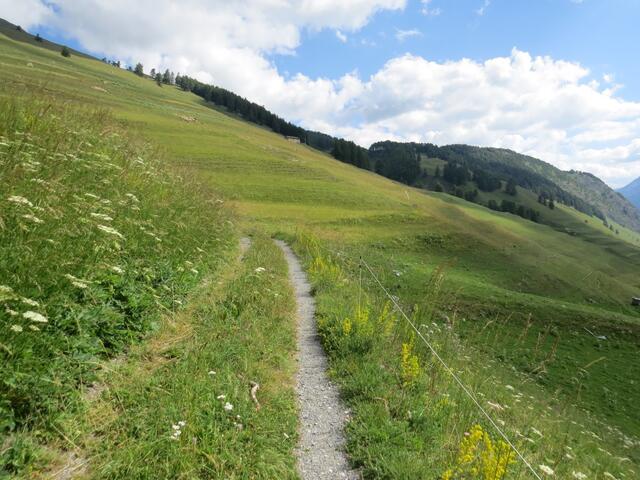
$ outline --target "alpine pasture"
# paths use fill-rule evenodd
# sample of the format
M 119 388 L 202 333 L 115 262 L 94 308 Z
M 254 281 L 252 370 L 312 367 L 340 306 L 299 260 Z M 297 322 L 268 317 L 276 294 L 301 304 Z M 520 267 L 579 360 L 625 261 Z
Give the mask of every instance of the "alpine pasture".
M 0 205 L 2 386 L 0 390 L 1 468 L 10 475 L 42 479 L 69 468 L 82 478 L 194 478 L 297 478 L 293 463 L 297 418 L 292 388 L 294 347 L 292 293 L 284 278 L 284 259 L 267 237 L 287 239 L 303 260 L 314 284 L 320 332 L 334 377 L 352 414 L 346 433 L 348 455 L 365 478 L 636 478 L 640 462 L 639 373 L 640 312 L 629 304 L 640 289 L 640 249 L 577 215 L 575 236 L 443 194 L 414 189 L 343 163 L 207 105 L 196 96 L 94 60 L 69 56 L 0 37 Z M 530 464 L 534 475 L 464 392 L 403 317 L 396 302 Z M 245 260 L 238 260 L 237 241 L 243 232 L 256 239 Z M 247 385 L 258 381 L 263 409 L 254 409 Z M 388 297 L 373 278 L 372 271 L 389 293 Z

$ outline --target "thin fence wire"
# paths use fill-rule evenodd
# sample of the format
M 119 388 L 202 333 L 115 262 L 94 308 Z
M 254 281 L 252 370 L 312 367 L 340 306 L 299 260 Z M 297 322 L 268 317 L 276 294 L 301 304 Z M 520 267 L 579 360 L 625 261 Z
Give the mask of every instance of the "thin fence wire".
M 415 324 L 406 314 L 393 295 L 391 295 L 381 282 L 373 270 L 365 260 L 360 257 L 360 263 L 368 272 L 384 293 L 394 305 L 407 322 L 425 344 L 445 370 L 453 379 L 486 418 L 497 432 L 513 450 L 530 471 L 537 480 L 543 480 L 519 450 L 512 442 L 483 407 L 454 371 L 446 363 L 431 344 L 422 334 Z

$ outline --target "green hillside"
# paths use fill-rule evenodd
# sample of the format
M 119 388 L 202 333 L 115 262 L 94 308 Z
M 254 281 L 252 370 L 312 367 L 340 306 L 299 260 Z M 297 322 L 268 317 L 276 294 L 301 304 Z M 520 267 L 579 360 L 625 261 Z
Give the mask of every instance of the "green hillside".
M 468 147 L 459 146 L 466 155 L 473 159 L 485 158 L 489 163 L 495 162 L 515 167 L 524 168 L 541 176 L 553 182 L 569 193 L 602 210 L 605 216 L 636 231 L 640 230 L 640 212 L 630 203 L 592 174 L 574 171 L 563 171 L 547 163 L 535 158 L 504 149 Z
M 242 460 L 246 454 L 258 478 L 295 478 L 286 455 L 293 447 L 295 416 L 282 419 L 282 411 L 294 412 L 291 390 L 290 294 L 283 285 L 282 258 L 261 239 L 246 266 L 235 271 L 233 241 L 241 232 L 287 238 L 307 262 L 318 297 L 319 322 L 335 376 L 354 415 L 348 433 L 348 451 L 366 478 L 438 478 L 456 461 L 459 441 L 479 418 L 473 409 L 458 410 L 464 401 L 426 350 L 414 345 L 415 338 L 385 313 L 385 300 L 371 279 L 363 279 L 357 260 L 362 257 L 378 272 L 384 285 L 425 328 L 438 330 L 433 337 L 478 392 L 513 406 L 500 414 L 521 446 L 537 463 L 552 463 L 565 479 L 578 467 L 564 458 L 570 445 L 584 462 L 579 468 L 603 479 L 604 471 L 630 473 L 638 468 L 640 365 L 635 360 L 640 342 L 640 311 L 629 303 L 640 291 L 640 252 L 636 236 L 624 229 L 618 236 L 590 217 L 564 206 L 544 211 L 544 225 L 447 195 L 410 187 L 347 164 L 208 106 L 201 98 L 169 85 L 159 87 L 152 81 L 95 60 L 61 54 L 0 35 L 0 94 L 6 104 L 0 142 L 21 146 L 20 131 L 29 130 L 35 150 L 11 149 L 10 161 L 23 162 L 22 151 L 33 155 L 52 147 L 38 136 L 38 114 L 49 115 L 49 108 L 34 108 L 31 120 L 18 127 L 12 122 L 10 97 L 28 105 L 34 97 L 57 106 L 48 121 L 67 118 L 71 132 L 83 125 L 82 116 L 73 128 L 74 111 L 112 115 L 83 138 L 91 147 L 70 143 L 65 153 L 83 150 L 114 156 L 119 144 L 100 144 L 112 130 L 148 144 L 172 179 L 181 180 L 179 202 L 172 203 L 172 194 L 152 184 L 147 202 L 149 217 L 162 225 L 174 207 L 176 231 L 198 233 L 192 244 L 166 250 L 185 252 L 174 260 L 184 263 L 188 254 L 200 251 L 210 285 L 223 280 L 229 289 L 201 298 L 190 276 L 178 300 L 193 299 L 195 314 L 168 329 L 172 342 L 160 355 L 134 351 L 133 364 L 111 378 L 114 386 L 84 418 L 77 398 L 69 404 L 65 393 L 45 412 L 30 406 L 19 412 L 10 393 L 15 386 L 3 376 L 0 404 L 13 418 L 0 426 L 15 436 L 1 448 L 15 470 L 42 469 L 47 457 L 22 458 L 17 439 L 49 446 L 50 452 L 84 450 L 95 460 L 94 478 L 149 478 L 148 464 L 158 464 L 168 476 L 189 468 L 199 478 L 243 478 Z M 262 417 L 250 409 L 252 400 L 245 398 L 242 413 L 249 427 L 239 440 L 232 425 L 189 392 L 187 374 L 199 372 L 193 392 L 207 392 L 206 370 L 229 361 L 218 387 L 239 395 L 250 375 L 265 375 L 271 406 Z M 155 441 L 153 436 L 185 410 L 204 444 L 183 446 L 188 455 L 180 455 L 175 443 Z M 87 347 L 72 363 L 90 371 L 89 365 L 113 356 L 119 349 L 97 353 Z M 14 365 L 13 338 L 7 333 L 0 337 L 3 368 L 24 372 Z M 14 185 L 4 174 L 0 182 L 2 217 Z M 252 272 L 273 261 L 273 283 L 264 283 Z M 47 308 L 53 287 L 42 289 L 31 283 L 32 294 Z M 70 372 L 61 390 L 85 383 L 79 373 Z M 519 198 L 529 206 L 539 205 L 533 192 L 520 191 Z M 120 200 L 118 177 L 104 177 L 113 184 L 112 201 Z M 532 441 L 531 426 L 545 431 L 547 441 Z M 143 338 L 162 327 L 150 325 L 127 342 Z M 0 264 L 3 281 L 20 261 Z M 28 283 L 25 274 L 11 277 L 13 290 Z M 101 183 L 89 172 L 77 181 Z M 54 257 L 42 268 L 53 277 Z M 7 310 L 0 310 L 3 324 L 13 321 Z M 160 285 L 150 275 L 145 292 Z M 512 478 L 526 478 L 526 470 L 514 470 Z M 421 368 L 406 369 L 414 355 Z M 215 238 L 204 240 L 209 221 Z M 191 199 L 193 211 L 184 206 L 184 195 Z M 12 235 L 25 236 L 16 222 Z M 385 336 L 380 333 L 387 323 L 393 331 Z M 504 384 L 523 392 L 515 397 Z M 64 312 L 65 299 L 59 299 L 58 312 Z M 263 358 L 274 370 L 265 374 Z

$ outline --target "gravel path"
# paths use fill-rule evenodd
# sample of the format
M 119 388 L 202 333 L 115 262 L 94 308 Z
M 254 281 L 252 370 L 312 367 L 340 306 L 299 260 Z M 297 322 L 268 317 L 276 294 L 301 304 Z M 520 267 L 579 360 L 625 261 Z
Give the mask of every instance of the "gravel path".
M 289 246 L 284 242 L 276 240 L 277 245 L 282 249 L 289 266 L 289 276 L 295 291 L 297 302 L 298 332 L 298 358 L 299 368 L 296 379 L 299 408 L 301 417 L 299 445 L 296 450 L 298 469 L 303 480 L 346 479 L 358 479 L 359 475 L 355 471 L 350 469 L 344 450 L 344 441 L 343 429 L 348 417 L 348 412 L 340 400 L 337 388 L 327 378 L 327 360 L 317 334 L 315 319 L 315 303 L 310 291 L 310 286 L 297 258 Z

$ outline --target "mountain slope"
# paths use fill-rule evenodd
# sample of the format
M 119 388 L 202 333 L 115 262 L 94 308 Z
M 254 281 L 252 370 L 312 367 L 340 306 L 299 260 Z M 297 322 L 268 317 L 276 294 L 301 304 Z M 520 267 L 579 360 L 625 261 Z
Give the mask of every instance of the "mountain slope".
M 618 190 L 618 192 L 625 196 L 630 202 L 640 209 L 640 177 L 626 186 Z
M 544 161 L 506 149 L 460 145 L 451 145 L 439 147 L 431 144 L 420 144 L 410 143 L 403 145 L 430 158 L 437 158 L 458 164 L 463 164 L 472 169 L 477 168 L 504 181 L 514 179 L 517 184 L 538 194 L 544 193 L 587 214 L 598 216 L 602 221 L 608 219 L 640 233 L 640 210 L 592 174 L 574 171 L 563 171 Z M 385 145 L 395 145 L 392 142 L 379 142 L 371 146 L 371 155 L 375 158 L 377 150 L 378 156 Z

